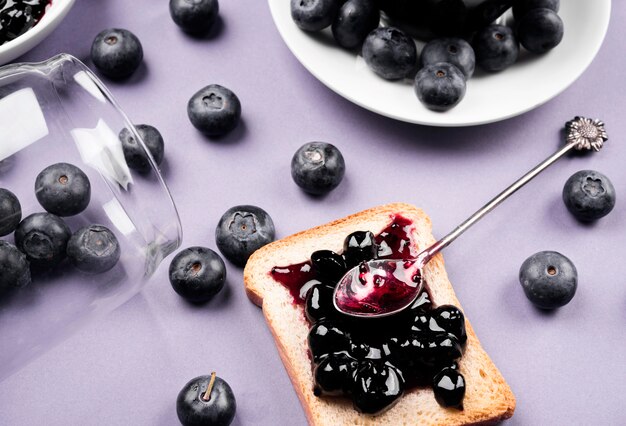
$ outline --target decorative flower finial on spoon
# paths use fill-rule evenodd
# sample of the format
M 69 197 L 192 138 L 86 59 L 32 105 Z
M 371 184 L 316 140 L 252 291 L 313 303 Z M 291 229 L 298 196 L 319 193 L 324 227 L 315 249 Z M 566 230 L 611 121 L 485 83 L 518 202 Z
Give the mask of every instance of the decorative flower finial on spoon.
M 608 136 L 606 132 L 604 123 L 600 120 L 576 116 L 574 119 L 566 123 L 566 142 L 575 144 L 575 149 L 580 151 L 593 149 L 598 152 L 608 140 Z

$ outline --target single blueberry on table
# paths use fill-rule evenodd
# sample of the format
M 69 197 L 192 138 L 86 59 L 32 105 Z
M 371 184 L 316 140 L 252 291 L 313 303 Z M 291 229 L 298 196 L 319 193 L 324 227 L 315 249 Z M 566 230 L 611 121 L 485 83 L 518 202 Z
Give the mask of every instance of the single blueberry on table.
M 111 269 L 118 263 L 121 253 L 119 242 L 116 236 L 107 227 L 100 225 L 90 225 L 82 228 L 75 232 L 68 241 L 67 248 L 67 255 L 71 263 L 78 269 L 84 272 L 91 273 L 102 273 Z
M 347 0 L 340 8 L 332 24 L 332 33 L 336 42 L 342 47 L 349 49 L 357 48 L 361 46 L 365 38 L 370 32 L 378 27 L 380 19 L 380 12 L 374 0 Z
M 255 251 L 273 241 L 275 237 L 275 229 L 273 221 L 267 212 L 259 207 L 248 205 L 240 205 L 231 208 L 226 211 L 221 218 L 216 228 L 216 242 L 219 249 L 225 257 L 233 263 L 239 266 L 244 266 L 248 259 Z
M 17 288 L 23 287 L 31 283 L 31 279 L 30 266 L 25 254 L 20 251 L 12 244 L 8 242 L 0 240 L 0 296 L 7 291 Z
M 433 379 L 433 389 L 436 400 L 442 407 L 451 407 L 463 410 L 463 401 L 466 389 L 466 386 L 464 377 L 458 370 L 458 368 L 452 368 L 448 367 L 441 370 Z
M 15 194 L 8 190 L 9 189 L 0 188 L 0 236 L 4 236 L 8 235 L 15 230 L 22 218 L 21 204 Z
M 220 85 L 212 84 L 201 89 L 192 96 L 188 103 L 187 110 L 189 118 L 194 127 L 203 133 L 209 136 L 221 136 L 233 130 L 239 124 L 241 113 L 241 104 L 237 96 L 230 90 Z
M 72 216 L 80 213 L 86 209 L 89 204 L 91 197 L 91 187 L 89 179 L 83 171 L 76 166 L 66 163 L 58 163 L 47 167 L 37 176 L 35 184 L 35 193 L 38 200 L 42 207 L 47 211 L 58 216 Z
M 465 77 L 461 71 L 455 66 L 449 63 L 441 62 L 427 65 L 418 72 L 415 78 L 414 89 L 419 100 L 428 108 L 435 111 L 446 111 L 457 105 L 464 98 L 466 91 L 466 82 Z
M 197 377 L 189 381 L 182 389 L 178 395 L 176 403 L 176 409 L 179 420 L 183 426 L 204 426 L 208 425 L 217 426 L 229 426 L 235 417 L 236 409 L 236 401 L 234 393 L 228 383 L 224 380 L 216 376 L 213 372 L 212 375 L 202 376 Z
M 169 276 L 170 282 L 175 292 L 188 301 L 197 303 L 204 302 L 209 300 L 222 290 L 226 277 L 226 270 L 224 262 L 219 255 L 209 248 L 201 247 L 190 247 L 178 253 L 171 262 L 169 269 Z
M 49 213 L 36 213 L 28 216 L 22 220 L 15 231 L 15 242 L 18 249 L 24 253 L 32 266 L 39 268 L 50 268 L 59 264 L 66 256 L 67 244 L 71 236 L 71 230 L 60 217 Z
M 477 64 L 486 71 L 494 72 L 503 70 L 515 63 L 519 55 L 519 44 L 511 28 L 499 25 L 490 25 L 478 31 L 474 37 L 472 45 L 475 52 Z
M 560 0 L 516 0 L 514 4 L 512 9 L 515 20 L 519 20 L 523 18 L 528 12 L 534 9 L 545 8 L 549 9 L 555 12 L 558 12 L 560 7 Z
M 534 9 L 525 14 L 523 18 L 519 21 L 517 29 L 517 36 L 522 46 L 532 53 L 542 54 L 554 48 L 562 41 L 564 33 L 564 27 L 563 22 L 559 16 L 553 11 L 549 9 L 544 8 L 540 9 Z
M 131 32 L 124 29 L 112 28 L 104 30 L 97 35 L 93 42 L 91 49 L 91 58 L 94 64 L 99 71 L 106 76 L 113 79 L 122 79 L 127 77 L 134 73 L 140 65 L 143 59 L 143 51 L 142 46 L 138 38 Z
M 476 61 L 474 51 L 470 44 L 465 40 L 460 38 L 439 38 L 432 40 L 425 45 L 421 53 L 420 60 L 423 67 L 429 65 L 443 62 L 452 64 L 462 71 L 466 79 L 469 79 L 474 73 Z
M 572 261 L 560 253 L 552 251 L 543 251 L 535 254 L 526 259 L 520 268 L 519 279 L 526 296 L 536 307 L 543 309 L 554 309 L 565 305 L 571 301 L 576 292 L 578 279 L 577 271 Z
M 291 15 L 293 20 L 300 29 L 307 31 L 319 31 L 331 25 L 340 6 L 340 2 L 336 0 L 291 0 Z
M 609 214 L 614 208 L 616 201 L 616 194 L 614 186 L 607 176 L 599 172 L 591 170 L 582 170 L 572 175 L 565 183 L 562 194 L 564 203 L 569 211 L 578 219 L 582 221 L 593 221 L 601 218 Z
M 170 0 L 169 5 L 170 15 L 174 22 L 184 31 L 191 34 L 200 34 L 208 32 L 213 26 L 218 17 L 219 9 L 219 5 L 218 0 Z
M 397 28 L 391 27 L 376 28 L 367 36 L 363 45 L 362 52 L 364 60 L 371 70 L 381 77 L 390 80 L 396 80 L 408 77 L 416 69 L 417 63 L 417 52 L 415 44 L 413 40 Z
M 144 149 L 137 141 L 132 133 L 126 127 L 119 133 L 119 138 L 121 142 L 125 159 L 128 167 L 141 173 L 148 173 L 151 169 L 151 165 L 148 159 L 148 155 Z M 164 158 L 164 141 L 162 136 L 158 130 L 152 126 L 144 124 L 134 126 L 153 158 L 157 166 L 161 165 Z
M 345 173 L 345 162 L 341 153 L 338 148 L 331 144 L 323 142 L 309 142 L 300 147 L 293 156 L 291 164 L 291 175 L 296 184 L 305 191 L 311 194 L 318 195 L 325 194 L 336 188 L 341 182 Z

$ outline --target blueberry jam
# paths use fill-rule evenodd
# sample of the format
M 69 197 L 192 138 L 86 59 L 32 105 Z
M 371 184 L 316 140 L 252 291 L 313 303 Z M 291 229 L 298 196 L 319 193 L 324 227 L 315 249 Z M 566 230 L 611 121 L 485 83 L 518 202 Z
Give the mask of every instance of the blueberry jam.
M 274 267 L 270 273 L 272 277 L 286 287 L 292 296 L 295 304 L 303 305 L 305 315 L 311 326 L 308 338 L 308 345 L 315 383 L 313 391 L 316 396 L 346 396 L 352 399 L 355 410 L 368 415 L 377 415 L 392 407 L 407 390 L 416 387 L 432 387 L 437 402 L 442 406 L 462 410 L 465 391 L 465 380 L 459 371 L 457 362 L 461 358 L 467 338 L 463 313 L 457 307 L 450 305 L 434 306 L 428 287 L 420 275 L 411 274 L 411 260 L 419 253 L 412 240 L 413 222 L 397 214 L 391 217 L 391 224 L 377 235 L 364 231 L 355 232 L 347 236 L 341 254 L 322 249 L 311 254 L 311 260 L 283 267 Z M 342 314 L 333 306 L 333 291 L 340 278 L 351 268 L 374 259 L 406 259 L 404 271 L 364 272 L 363 279 L 371 284 L 378 278 L 387 280 L 385 287 L 389 293 L 389 301 L 397 297 L 394 291 L 420 284 L 422 289 L 417 299 L 407 308 L 390 316 L 375 318 L 357 318 Z
M 0 45 L 12 40 L 23 34 L 32 28 L 40 21 L 49 5 L 51 4 L 52 0 L 0 0 Z

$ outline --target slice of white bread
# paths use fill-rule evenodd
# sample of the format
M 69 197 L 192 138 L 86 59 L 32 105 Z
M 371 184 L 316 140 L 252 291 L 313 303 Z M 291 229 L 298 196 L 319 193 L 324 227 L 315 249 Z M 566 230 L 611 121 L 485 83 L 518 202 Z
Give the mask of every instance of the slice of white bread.
M 431 388 L 418 388 L 410 390 L 389 410 L 380 415 L 372 417 L 358 413 L 348 398 L 336 397 L 316 397 L 313 393 L 314 386 L 311 361 L 308 355 L 307 337 L 310 326 L 304 317 L 302 305 L 296 305 L 287 289 L 271 277 L 270 272 L 274 266 L 285 266 L 306 261 L 315 250 L 326 249 L 341 252 L 345 237 L 352 232 L 370 230 L 376 235 L 390 224 L 394 215 L 400 215 L 412 220 L 414 224 L 413 239 L 420 250 L 435 242 L 431 232 L 430 218 L 421 210 L 406 204 L 389 204 L 361 212 L 347 217 L 291 236 L 265 246 L 254 253 L 248 261 L 244 271 L 244 281 L 247 294 L 254 303 L 261 306 L 268 325 L 275 339 L 279 354 L 306 413 L 309 423 L 316 426 L 327 425 L 460 425 L 494 423 L 512 416 L 515 408 L 515 398 L 510 388 L 479 342 L 467 318 L 466 323 L 468 339 L 466 348 L 459 365 L 466 382 L 466 391 L 463 411 L 443 408 L 436 401 Z M 452 304 L 462 309 L 446 273 L 442 256 L 438 255 L 425 267 L 424 276 L 435 305 Z

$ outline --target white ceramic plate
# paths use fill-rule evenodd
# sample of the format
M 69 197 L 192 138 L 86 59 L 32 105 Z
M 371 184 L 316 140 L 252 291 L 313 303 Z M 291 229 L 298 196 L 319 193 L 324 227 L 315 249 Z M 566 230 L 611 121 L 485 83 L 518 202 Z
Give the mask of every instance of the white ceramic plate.
M 0 46 L 0 65 L 3 65 L 22 55 L 33 48 L 49 35 L 59 24 L 68 13 L 75 1 L 76 0 L 53 0 L 51 5 L 42 18 L 35 26 L 25 33 L 15 39 Z
M 565 25 L 565 35 L 560 45 L 545 55 L 534 56 L 526 52 L 515 65 L 500 73 L 488 74 L 479 72 L 468 81 L 466 96 L 458 106 L 444 113 L 433 112 L 423 107 L 414 94 L 411 81 L 389 82 L 380 78 L 368 69 L 361 57 L 340 48 L 330 41 L 330 34 L 309 34 L 299 29 L 292 21 L 290 11 L 290 0 L 268 0 L 272 15 L 279 32 L 289 48 L 297 58 L 314 76 L 331 89 L 354 103 L 377 113 L 406 122 L 438 126 L 463 126 L 484 124 L 509 118 L 521 114 L 537 107 L 559 94 L 575 81 L 590 64 L 600 48 L 608 27 L 612 0 L 562 0 L 559 13 Z

